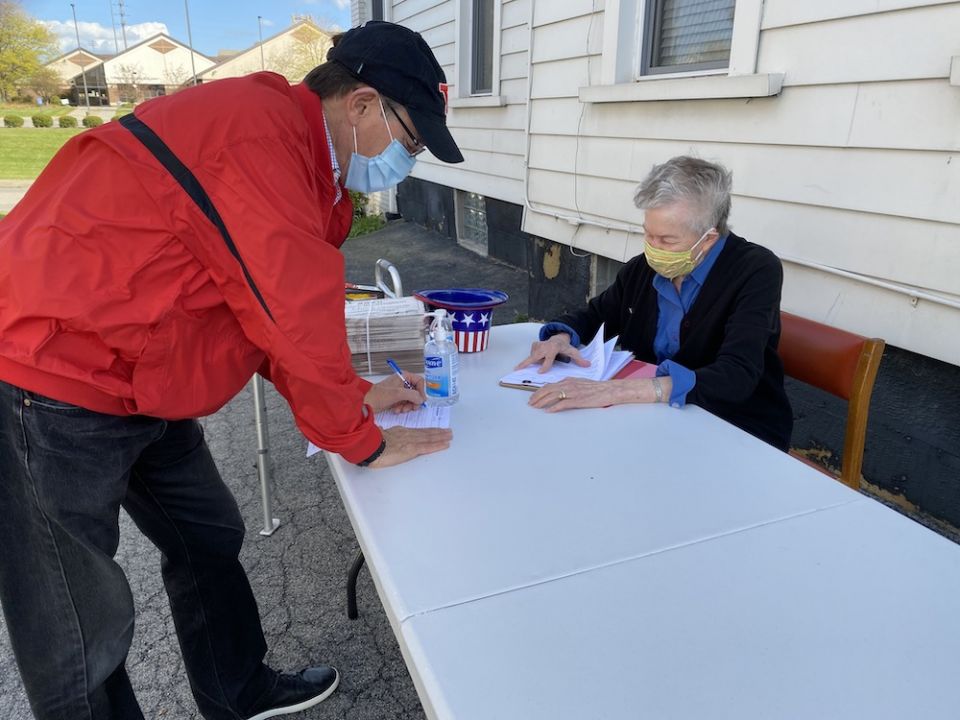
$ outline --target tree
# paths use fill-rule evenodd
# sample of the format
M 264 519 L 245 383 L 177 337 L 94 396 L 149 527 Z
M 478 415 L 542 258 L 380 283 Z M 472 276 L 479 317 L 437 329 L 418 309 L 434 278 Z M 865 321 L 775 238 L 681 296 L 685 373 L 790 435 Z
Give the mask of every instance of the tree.
M 143 76 L 141 68 L 138 64 L 120 64 L 116 70 L 119 101 L 123 103 L 137 103 L 140 99 L 140 92 L 138 82 L 138 78 Z
M 267 59 L 267 69 L 280 73 L 292 82 L 299 82 L 310 70 L 326 61 L 326 55 L 332 44 L 330 34 L 314 29 L 309 26 L 302 26 L 294 35 L 292 42 L 283 50 L 271 53 Z
M 25 85 L 31 89 L 35 94 L 48 102 L 59 95 L 62 84 L 60 76 L 52 69 L 41 65 L 26 81 Z
M 26 84 L 42 65 L 43 61 L 56 55 L 58 48 L 55 35 L 47 28 L 27 15 L 16 0 L 0 0 L 0 100 L 6 101 L 13 97 L 19 85 Z

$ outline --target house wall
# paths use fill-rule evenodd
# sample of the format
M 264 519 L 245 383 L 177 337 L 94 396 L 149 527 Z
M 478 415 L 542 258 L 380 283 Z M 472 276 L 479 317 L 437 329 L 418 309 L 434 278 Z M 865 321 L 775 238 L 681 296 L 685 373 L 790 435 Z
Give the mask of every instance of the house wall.
M 464 155 L 465 162 L 459 165 L 445 165 L 426 153 L 418 161 L 412 177 L 518 204 L 523 203 L 524 151 L 524 134 L 527 86 L 527 53 L 529 0 L 507 0 L 501 4 L 499 39 L 499 90 L 495 106 L 472 106 L 466 88 L 459 83 L 458 32 L 458 3 L 451 0 L 401 0 L 391 5 L 392 19 L 420 33 L 432 48 L 448 79 L 450 101 L 448 124 Z
M 762 5 L 756 73 L 783 73 L 783 91 L 774 97 L 628 102 L 581 102 L 580 88 L 603 86 L 604 4 L 573 0 L 566 3 L 536 2 L 532 43 L 529 201 L 543 212 L 527 212 L 525 231 L 622 261 L 636 255 L 642 247 L 641 235 L 592 225 L 593 220 L 639 225 L 643 217 L 630 201 L 635 187 L 652 165 L 678 154 L 694 154 L 724 163 L 734 174 L 733 225 L 738 233 L 775 251 L 785 263 L 784 309 L 888 342 L 952 364 L 960 363 L 960 323 L 960 203 L 960 166 L 953 160 L 960 146 L 960 88 L 950 84 L 951 57 L 960 54 L 960 2 L 854 1 L 843 3 L 768 0 Z M 875 286 L 871 281 L 917 289 L 918 294 L 901 294 Z M 584 218 L 580 226 L 554 215 Z M 942 298 L 953 308 L 925 298 L 924 294 Z M 740 0 L 737 12 L 757 4 Z

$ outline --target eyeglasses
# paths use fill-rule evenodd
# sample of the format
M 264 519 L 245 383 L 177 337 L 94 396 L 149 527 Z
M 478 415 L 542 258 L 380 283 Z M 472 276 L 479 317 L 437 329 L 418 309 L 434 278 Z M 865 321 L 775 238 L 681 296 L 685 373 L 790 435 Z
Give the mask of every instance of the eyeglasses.
M 414 158 L 422 153 L 427 149 L 423 142 L 415 136 L 406 124 L 395 108 L 391 103 L 386 103 L 387 107 L 389 108 L 400 124 L 414 148 L 414 150 L 409 154 Z

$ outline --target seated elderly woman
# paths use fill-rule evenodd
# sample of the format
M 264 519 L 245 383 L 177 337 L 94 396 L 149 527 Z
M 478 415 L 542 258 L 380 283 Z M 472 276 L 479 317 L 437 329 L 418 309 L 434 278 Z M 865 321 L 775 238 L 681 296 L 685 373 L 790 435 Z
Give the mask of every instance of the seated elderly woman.
M 792 427 L 792 413 L 783 385 L 783 365 L 776 351 L 780 334 L 781 263 L 773 253 L 730 232 L 727 223 L 730 207 L 731 174 L 724 167 L 691 157 L 677 157 L 655 167 L 637 190 L 634 203 L 644 211 L 645 251 L 622 267 L 614 283 L 580 311 L 569 313 L 543 326 L 530 354 L 517 368 L 541 362 L 543 371 L 550 368 L 559 354 L 582 366 L 588 365 L 576 348 L 593 337 L 603 323 L 606 339 L 619 335 L 621 348 L 632 351 L 638 359 L 657 365 L 656 377 L 598 381 L 569 378 L 543 387 L 531 395 L 530 404 L 551 411 L 639 402 L 668 402 L 675 408 L 694 403 L 778 448 L 787 450 Z

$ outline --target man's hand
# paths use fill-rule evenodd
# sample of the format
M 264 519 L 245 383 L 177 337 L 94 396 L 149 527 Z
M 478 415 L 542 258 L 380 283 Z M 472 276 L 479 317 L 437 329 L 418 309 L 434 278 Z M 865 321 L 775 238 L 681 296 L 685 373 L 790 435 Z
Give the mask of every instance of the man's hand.
M 541 362 L 540 374 L 548 371 L 554 363 L 558 355 L 566 356 L 569 360 L 582 367 L 588 367 L 591 363 L 582 357 L 578 349 L 573 347 L 570 342 L 571 336 L 566 333 L 559 333 L 545 340 L 532 343 L 530 355 L 515 367 L 517 371 L 535 363 Z
M 403 383 L 397 375 L 392 375 L 371 387 L 365 397 L 364 402 L 372 407 L 375 413 L 389 409 L 399 413 L 414 410 L 420 407 L 425 398 L 424 380 L 422 376 L 410 373 L 404 372 L 404 378 L 413 388 L 406 388 Z
M 381 430 L 386 444 L 384 451 L 376 460 L 369 465 L 370 468 L 384 468 L 403 463 L 418 456 L 432 453 L 447 449 L 452 439 L 452 433 L 450 429 L 436 428 L 426 428 L 422 429 L 406 428 L 398 426 Z

